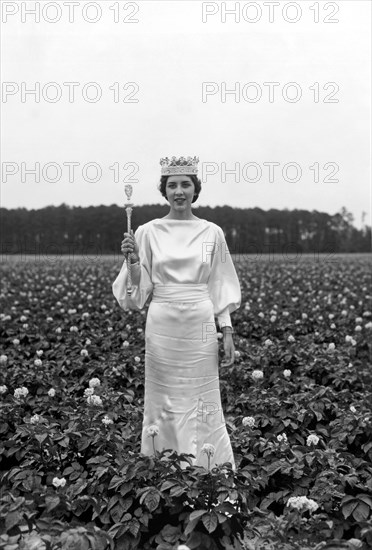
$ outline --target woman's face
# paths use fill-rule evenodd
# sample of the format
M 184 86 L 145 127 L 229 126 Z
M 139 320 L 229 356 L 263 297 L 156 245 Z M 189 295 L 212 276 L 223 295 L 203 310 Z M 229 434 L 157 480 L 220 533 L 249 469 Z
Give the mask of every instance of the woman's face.
M 182 211 L 191 208 L 192 199 L 193 199 L 195 191 L 195 186 L 190 177 L 182 175 L 176 176 L 170 176 L 167 181 L 165 189 L 166 195 L 169 201 L 171 207 L 178 211 Z

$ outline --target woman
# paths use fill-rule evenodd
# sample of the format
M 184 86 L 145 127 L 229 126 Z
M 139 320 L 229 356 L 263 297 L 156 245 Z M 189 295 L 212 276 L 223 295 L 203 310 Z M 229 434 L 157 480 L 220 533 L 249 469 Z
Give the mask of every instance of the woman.
M 218 225 L 193 215 L 191 205 L 199 196 L 201 183 L 197 176 L 197 158 L 161 159 L 162 175 L 159 189 L 170 205 L 170 211 L 165 217 L 152 220 L 138 227 L 135 234 L 124 233 L 121 249 L 124 255 L 130 254 L 132 265 L 132 295 L 127 294 L 127 266 L 125 261 L 113 285 L 113 293 L 122 308 L 142 308 L 151 299 L 147 315 L 145 335 L 145 397 L 142 429 L 141 452 L 150 456 L 156 450 L 170 449 L 194 455 L 193 464 L 207 466 L 211 451 L 213 455 L 211 464 L 230 462 L 235 470 L 234 458 L 221 406 L 218 366 L 218 341 L 214 315 L 222 331 L 225 359 L 221 366 L 231 366 L 235 360 L 230 313 L 240 307 L 241 299 L 240 284 L 226 244 L 223 231 Z

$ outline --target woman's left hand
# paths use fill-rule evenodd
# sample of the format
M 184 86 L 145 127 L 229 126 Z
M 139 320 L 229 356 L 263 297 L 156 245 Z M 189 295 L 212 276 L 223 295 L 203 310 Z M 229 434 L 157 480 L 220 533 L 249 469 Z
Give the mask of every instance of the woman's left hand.
M 235 349 L 233 341 L 232 332 L 228 332 L 223 335 L 224 354 L 224 358 L 222 362 L 221 361 L 221 366 L 224 367 L 232 366 L 234 364 L 235 356 Z

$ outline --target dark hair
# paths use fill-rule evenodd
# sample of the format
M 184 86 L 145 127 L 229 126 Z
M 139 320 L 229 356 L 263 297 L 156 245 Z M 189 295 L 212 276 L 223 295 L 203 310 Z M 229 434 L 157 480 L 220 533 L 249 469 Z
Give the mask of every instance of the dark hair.
M 196 201 L 198 199 L 201 189 L 201 180 L 195 175 L 188 175 L 193 183 L 194 183 L 195 189 L 195 193 L 193 198 L 192 203 Z M 168 200 L 166 196 L 166 191 L 165 193 L 166 185 L 167 181 L 170 176 L 168 175 L 166 176 L 161 176 L 160 183 L 158 187 L 158 188 L 162 195 L 164 197 Z

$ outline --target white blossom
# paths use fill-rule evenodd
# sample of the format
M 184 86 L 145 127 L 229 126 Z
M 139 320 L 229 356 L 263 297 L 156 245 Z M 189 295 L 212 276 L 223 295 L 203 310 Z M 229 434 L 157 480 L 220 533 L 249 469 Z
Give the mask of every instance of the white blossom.
M 53 322 L 53 318 L 51 317 L 47 317 L 46 320 L 48 322 Z M 62 310 L 61 311 L 62 313 Z
M 113 424 L 113 420 L 111 419 L 106 415 L 105 415 L 102 420 L 102 423 L 106 426 L 107 426 L 111 424 Z
M 91 341 L 88 337 L 85 342 L 85 345 L 88 346 L 91 344 Z
M 356 406 L 351 405 L 350 407 L 350 411 L 355 414 L 357 411 L 358 410 L 354 407 Z
M 256 381 L 262 379 L 264 375 L 263 376 L 263 371 L 257 369 L 253 370 L 251 377 Z
M 358 324 L 355 328 L 355 332 L 359 332 L 362 331 L 362 327 L 359 325 Z
M 84 396 L 87 397 L 92 396 L 94 393 L 94 388 L 86 388 L 84 391 Z
M 52 389 L 49 389 L 48 394 L 49 397 L 54 397 L 56 393 L 56 390 L 54 388 L 50 388 Z
M 8 356 L 4 354 L 0 355 L 0 364 L 5 364 L 7 362 L 8 358 Z
M 319 441 L 319 437 L 318 436 L 314 434 L 310 434 L 307 438 L 306 443 L 307 446 L 316 445 L 317 445 Z
M 292 373 L 290 369 L 285 369 L 283 372 L 283 376 L 286 378 L 290 378 L 290 377 Z
M 272 345 L 273 345 L 273 343 L 270 339 L 266 339 L 264 343 L 265 346 L 268 347 Z
M 287 506 L 296 509 L 300 511 L 303 510 L 307 510 L 312 512 L 318 509 L 318 505 L 314 500 L 310 499 L 309 499 L 305 496 L 300 496 L 298 497 L 290 497 L 287 502 Z
M 70 332 L 78 332 L 78 327 L 74 326 L 71 326 L 70 328 Z
M 33 415 L 30 419 L 30 423 L 32 424 L 36 424 L 40 423 L 41 419 L 41 417 L 37 414 Z
M 89 382 L 89 386 L 90 388 L 94 388 L 100 386 L 101 382 L 100 382 L 99 378 L 95 377 L 96 378 L 92 378 Z
M 52 483 L 56 488 L 63 487 L 66 485 L 66 480 L 63 476 L 63 478 L 54 477 Z
M 201 452 L 208 455 L 209 457 L 213 457 L 215 453 L 216 449 L 214 445 L 206 443 L 202 447 Z
M 80 351 L 80 355 L 84 357 L 87 357 L 88 355 L 88 351 L 85 349 L 83 349 Z
M 127 347 L 130 345 L 128 341 L 126 340 L 125 340 L 122 345 L 122 347 L 126 348 Z
M 43 350 L 37 350 L 36 353 L 38 357 L 41 357 L 43 354 L 44 353 Z
M 42 366 L 42 362 L 41 359 L 35 359 L 34 361 L 34 365 L 37 367 L 41 367 Z
M 29 391 L 26 387 L 19 387 L 21 388 L 16 388 L 14 391 L 14 396 L 16 399 L 20 399 L 21 397 L 25 397 L 28 395 Z
M 89 405 L 96 406 L 101 406 L 103 405 L 102 400 L 98 395 L 91 395 L 87 397 L 87 402 Z
M 0 385 L 0 395 L 1 395 L 6 393 L 8 388 L 7 387 L 6 385 Z
M 14 338 L 12 342 L 14 345 L 18 345 L 20 344 L 20 340 L 16 338 L 15 339 Z
M 63 331 L 62 330 L 59 326 L 58 329 L 57 327 L 55 331 L 58 335 L 59 334 Z
M 148 427 L 147 428 L 146 432 L 148 437 L 154 437 L 158 435 L 159 433 L 159 428 L 158 426 L 154 424 L 155 425 L 151 425 Z
M 136 356 L 135 355 L 134 360 L 137 364 L 138 363 L 141 361 L 140 357 Z
M 284 433 L 277 435 L 277 440 L 280 442 L 287 442 L 287 437 L 286 433 L 282 432 Z
M 291 343 L 295 342 L 295 337 L 294 339 L 293 335 L 289 335 L 287 340 L 290 344 Z
M 244 417 L 242 420 L 242 424 L 243 426 L 247 426 L 251 428 L 253 428 L 255 424 L 255 419 L 253 417 L 249 416 L 248 417 Z
M 329 343 L 328 347 L 328 351 L 334 351 L 335 349 L 335 344 L 333 343 Z

